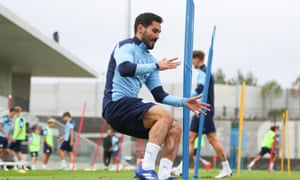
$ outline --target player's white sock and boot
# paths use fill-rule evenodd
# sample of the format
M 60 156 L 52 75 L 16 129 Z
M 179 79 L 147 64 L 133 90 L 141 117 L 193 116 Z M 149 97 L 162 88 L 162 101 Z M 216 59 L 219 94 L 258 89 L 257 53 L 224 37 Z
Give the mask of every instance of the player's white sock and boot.
M 182 174 L 182 160 L 178 166 L 171 169 L 171 173 L 177 176 L 181 176 Z
M 48 169 L 47 164 L 42 164 L 42 168 L 43 170 L 47 170 Z
M 220 164 L 222 164 L 222 169 L 220 173 L 218 173 L 220 174 L 214 177 L 216 178 L 221 178 L 228 177 L 232 176 L 232 171 L 227 160 L 225 161 L 224 161 Z
M 160 150 L 160 146 L 150 142 L 148 142 L 146 146 L 146 148 L 144 158 L 142 162 L 142 166 L 138 166 L 136 170 L 135 169 L 135 174 L 138 178 L 143 179 L 149 179 L 158 180 L 158 178 L 155 172 L 155 163 L 157 156 L 157 155 Z
M 62 170 L 66 168 L 66 160 L 61 160 L 61 165 L 59 169 L 61 169 Z
M 169 178 L 171 173 L 171 169 L 173 165 L 173 161 L 170 160 L 166 158 L 162 158 L 160 161 L 160 163 L 158 173 L 158 178 L 164 180 Z
M 252 161 L 248 164 L 248 167 L 247 165 L 248 170 L 251 170 L 255 163 L 256 162 Z

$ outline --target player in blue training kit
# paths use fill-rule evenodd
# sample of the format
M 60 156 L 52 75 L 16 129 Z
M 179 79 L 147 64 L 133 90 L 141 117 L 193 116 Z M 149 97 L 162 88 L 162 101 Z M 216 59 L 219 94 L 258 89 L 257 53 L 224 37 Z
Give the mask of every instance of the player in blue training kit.
M 220 178 L 229 177 L 232 175 L 232 171 L 228 162 L 223 146 L 217 138 L 216 134 L 216 130 L 213 118 L 214 116 L 214 80 L 212 74 L 209 80 L 208 95 L 207 101 L 211 106 L 211 111 L 207 113 L 204 123 L 203 134 L 206 134 L 209 142 L 213 147 L 221 161 L 222 167 L 222 171 L 214 178 Z M 192 96 L 196 96 L 203 93 L 206 77 L 206 67 L 204 63 L 205 53 L 199 50 L 195 50 L 193 53 L 193 62 L 194 68 L 198 70 L 197 85 L 196 89 L 192 92 Z M 191 148 L 195 147 L 194 146 L 194 141 L 198 135 L 198 131 L 200 120 L 198 116 L 193 116 L 191 123 L 190 130 L 189 138 L 190 142 L 190 155 L 194 154 Z
M 211 106 L 211 110 L 206 114 L 205 118 L 203 130 L 203 134 L 207 134 L 206 135 L 210 144 L 212 145 L 221 161 L 222 166 L 222 170 L 219 175 L 215 176 L 215 178 L 231 177 L 232 171 L 227 160 L 224 149 L 222 145 L 217 138 L 216 134 L 216 130 L 213 118 L 214 116 L 214 80 L 212 74 L 209 83 L 207 101 Z M 192 96 L 196 96 L 203 93 L 205 83 L 206 79 L 206 67 L 204 63 L 205 53 L 199 50 L 194 50 L 192 55 L 193 59 L 193 64 L 194 68 L 198 71 L 197 82 L 196 81 L 197 87 L 191 92 Z M 194 144 L 195 140 L 198 136 L 198 132 L 200 120 L 200 117 L 193 115 L 190 127 L 189 140 L 189 151 L 190 149 L 189 155 L 192 156 L 193 154 L 196 155 L 194 151 Z M 180 165 L 172 170 L 174 174 L 178 175 L 182 173 L 182 162 Z
M 0 163 L 2 163 L 5 159 L 6 156 L 5 156 L 8 151 L 8 142 L 11 138 L 9 133 L 12 128 L 13 124 L 12 119 L 16 114 L 16 110 L 13 108 L 12 107 L 9 111 L 8 115 L 6 115 L 0 118 Z M 6 166 L 4 166 L 3 169 L 6 170 L 7 170 Z
M 135 174 L 139 179 L 164 180 L 171 180 L 170 172 L 179 147 L 181 136 L 181 126 L 176 122 L 171 114 L 159 106 L 153 103 L 144 103 L 141 98 L 138 98 L 138 94 L 143 84 L 145 84 L 157 102 L 179 107 L 187 107 L 195 113 L 203 112 L 208 109 L 208 105 L 198 101 L 201 96 L 189 98 L 181 98 L 172 96 L 165 92 L 160 81 L 159 75 L 159 71 L 177 68 L 180 64 L 176 58 L 170 59 L 163 59 L 158 61 L 150 54 L 149 50 L 153 48 L 160 35 L 161 29 L 162 18 L 156 14 L 150 13 L 141 13 L 135 20 L 134 29 L 135 33 L 135 37 L 121 41 L 115 47 L 111 55 L 108 67 L 103 102 L 103 116 L 112 127 L 114 129 L 122 133 L 135 137 L 149 139 L 145 151 L 142 165 L 136 169 Z M 154 172 L 157 155 L 161 148 L 164 143 L 162 150 L 158 173 Z
M 65 112 L 62 116 L 63 119 L 66 123 L 64 132 L 65 132 L 64 136 L 60 137 L 58 141 L 63 142 L 58 150 L 61 160 L 61 165 L 59 169 L 66 169 L 66 162 L 64 154 L 64 151 L 66 151 L 69 157 L 70 164 L 69 167 L 70 171 L 73 168 L 74 164 L 73 148 L 74 142 L 74 134 L 75 122 L 76 121 L 72 120 L 71 115 L 69 112 Z

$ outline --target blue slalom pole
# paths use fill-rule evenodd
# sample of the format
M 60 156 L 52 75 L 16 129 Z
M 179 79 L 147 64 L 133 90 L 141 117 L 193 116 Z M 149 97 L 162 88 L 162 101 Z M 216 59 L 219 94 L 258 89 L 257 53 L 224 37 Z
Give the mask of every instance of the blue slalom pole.
M 186 5 L 186 13 L 185 36 L 184 57 L 184 76 L 183 83 L 184 81 L 183 92 L 183 96 L 187 98 L 191 97 L 191 90 L 192 68 L 192 56 L 193 42 L 194 20 L 194 4 L 193 0 L 187 0 Z M 182 179 L 184 180 L 188 180 L 189 157 L 189 119 L 190 113 L 189 109 L 185 107 L 183 110 L 183 153 L 182 151 L 183 159 L 183 172 Z
M 216 28 L 216 26 L 214 26 L 212 34 L 211 43 L 209 51 L 207 66 L 206 72 L 206 76 L 204 89 L 203 96 L 203 102 L 207 103 L 208 95 L 209 84 L 211 76 L 211 70 L 213 55 L 214 40 Z M 197 180 L 198 176 L 199 160 L 201 151 L 202 135 L 205 118 L 205 117 L 202 113 L 200 116 L 200 122 L 198 132 L 198 143 L 197 147 L 196 160 L 194 168 L 194 173 L 193 178 Z

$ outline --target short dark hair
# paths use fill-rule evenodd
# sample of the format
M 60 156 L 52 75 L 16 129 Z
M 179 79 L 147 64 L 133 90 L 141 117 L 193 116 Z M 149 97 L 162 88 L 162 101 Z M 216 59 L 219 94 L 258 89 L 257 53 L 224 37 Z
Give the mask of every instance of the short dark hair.
M 275 131 L 279 129 L 279 126 L 275 125 L 274 125 L 270 127 L 270 130 L 275 132 Z
M 137 26 L 140 24 L 142 24 L 145 28 L 152 24 L 153 21 L 160 23 L 164 22 L 163 21 L 163 20 L 160 16 L 150 12 L 147 12 L 143 13 L 137 16 L 135 20 L 134 28 L 134 32 L 136 35 L 137 30 Z
M 205 55 L 205 53 L 203 51 L 199 50 L 194 50 L 193 53 L 193 57 L 192 55 L 193 59 L 196 58 L 200 59 L 198 60 L 204 61 Z
M 9 112 L 11 113 L 12 112 L 16 112 L 15 108 L 10 108 Z
M 71 117 L 71 114 L 68 112 L 64 112 L 66 113 L 63 113 L 62 117 L 67 117 L 65 116 L 70 117 Z

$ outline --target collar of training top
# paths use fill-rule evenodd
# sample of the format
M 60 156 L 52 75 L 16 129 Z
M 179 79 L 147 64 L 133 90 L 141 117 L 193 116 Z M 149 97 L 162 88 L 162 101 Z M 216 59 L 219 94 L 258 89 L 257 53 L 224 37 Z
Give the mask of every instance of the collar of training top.
M 133 40 L 133 42 L 143 49 L 147 52 L 149 52 L 147 48 L 146 44 L 136 37 L 134 37 Z

